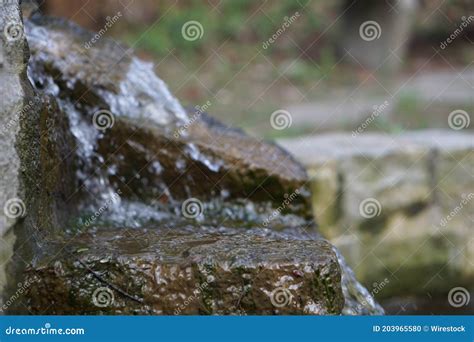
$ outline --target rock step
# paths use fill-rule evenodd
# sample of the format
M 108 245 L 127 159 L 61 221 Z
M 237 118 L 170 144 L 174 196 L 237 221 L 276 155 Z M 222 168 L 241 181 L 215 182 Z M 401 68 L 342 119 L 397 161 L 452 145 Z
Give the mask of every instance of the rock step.
M 418 296 L 431 301 L 431 297 L 445 298 L 452 288 L 461 286 L 474 292 L 474 246 L 472 216 L 474 209 L 474 136 L 470 130 L 422 130 L 393 135 L 382 133 L 340 133 L 281 140 L 281 145 L 294 154 L 307 168 L 313 195 L 312 201 L 320 232 L 339 248 L 358 277 L 379 299 L 411 295 Z
M 291 241 L 247 234 L 217 234 L 180 229 L 124 230 L 113 229 L 77 236 L 66 244 L 60 241 L 52 242 L 42 250 L 48 252 L 33 266 L 26 269 L 26 282 L 30 285 L 25 293 L 28 312 L 38 314 L 243 314 L 340 314 L 345 303 L 341 288 L 341 273 L 337 258 L 330 244 L 324 240 L 300 241 Z

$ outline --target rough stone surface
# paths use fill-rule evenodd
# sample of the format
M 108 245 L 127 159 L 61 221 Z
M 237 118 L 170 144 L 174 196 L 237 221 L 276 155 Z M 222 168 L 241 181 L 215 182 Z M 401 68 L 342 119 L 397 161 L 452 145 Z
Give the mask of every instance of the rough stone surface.
M 180 314 L 340 314 L 344 303 L 341 289 L 339 264 L 330 244 L 324 241 L 287 241 L 247 235 L 231 235 L 181 232 L 177 229 L 168 233 L 154 229 L 149 231 L 137 230 L 112 230 L 77 237 L 73 241 L 74 250 L 63 250 L 63 244 L 49 245 L 49 251 L 34 269 L 27 270 L 27 281 L 35 284 L 29 287 L 27 295 L 27 308 L 30 312 L 45 314 Z M 51 260 L 51 256 L 57 253 L 59 257 Z M 99 299 L 100 290 L 104 298 Z
M 314 211 L 320 225 L 324 227 L 331 227 L 337 222 L 340 212 L 340 206 L 339 195 L 341 190 L 339 176 L 337 169 L 337 162 L 334 160 L 328 160 L 328 161 L 320 164 L 308 169 L 308 173 L 312 194 Z
M 94 35 L 65 20 L 40 17 L 33 11 L 24 28 L 32 54 L 28 66 L 28 80 L 24 71 L 21 80 L 35 101 L 21 124 L 17 146 L 21 169 L 20 185 L 24 190 L 26 217 L 15 225 L 17 240 L 8 296 L 8 312 L 63 313 L 133 313 L 148 314 L 171 313 L 212 313 L 233 314 L 254 313 L 365 314 L 384 313 L 367 291 L 357 281 L 336 250 L 317 235 L 311 211 L 310 193 L 304 168 L 278 146 L 264 143 L 216 122 L 202 112 L 186 112 L 153 71 L 152 65 L 138 59 L 126 48 L 104 38 L 91 47 L 86 45 Z M 291 298 L 287 307 L 267 305 L 274 286 L 287 287 Z M 102 307 L 103 294 L 93 294 L 104 283 L 116 298 L 111 307 Z M 210 284 L 196 296 L 195 290 L 204 275 Z M 287 237 L 278 239 L 271 235 L 285 230 L 291 232 Z M 227 234 L 222 222 L 236 231 Z M 191 226 L 181 237 L 179 227 Z M 188 210 L 184 204 L 193 199 L 194 205 Z M 28 60 L 27 49 L 18 53 Z M 266 234 L 255 234 L 251 231 L 262 231 Z M 19 292 L 25 296 L 16 301 Z
M 324 184 L 319 180 L 314 187 L 321 189 L 332 189 L 333 197 L 337 188 L 344 192 L 344 196 L 338 196 L 333 199 L 316 199 L 327 207 L 332 203 L 340 208 L 340 217 L 346 225 L 361 224 L 365 219 L 360 213 L 359 206 L 365 199 L 374 198 L 380 203 L 381 215 L 386 215 L 401 208 L 408 208 L 422 203 L 428 203 L 431 199 L 429 165 L 429 149 L 425 147 L 407 141 L 403 143 L 385 134 L 373 133 L 355 137 L 345 134 L 329 134 L 292 140 L 280 140 L 281 144 L 286 148 L 308 167 L 310 173 L 320 178 L 324 176 Z
M 69 115 L 76 137 L 84 145 L 79 147 L 83 164 L 92 163 L 100 167 L 100 173 L 83 166 L 80 171 L 83 175 L 93 172 L 98 173 L 96 182 L 84 178 L 85 192 L 101 197 L 106 191 L 120 191 L 122 199 L 155 205 L 161 210 L 173 210 L 189 197 L 196 197 L 202 202 L 213 201 L 212 205 L 205 205 L 205 209 L 212 207 L 214 216 L 222 216 L 227 207 L 239 206 L 244 213 L 239 219 L 244 219 L 256 211 L 266 217 L 293 192 L 298 189 L 298 193 L 286 210 L 309 220 L 312 216 L 309 190 L 305 185 L 307 178 L 305 170 L 278 146 L 265 143 L 214 121 L 204 113 L 195 111 L 186 112 L 172 96 L 162 81 L 154 75 L 151 65 L 137 59 L 126 48 L 105 39 L 88 50 L 83 44 L 92 38 L 91 33 L 63 20 L 36 16 L 26 26 L 31 52 L 30 69 L 37 88 L 51 95 L 59 96 L 60 107 Z M 115 123 L 101 135 L 93 125 L 94 114 L 101 110 L 109 113 Z M 103 183 L 110 189 L 104 189 Z
M 417 295 L 445 296 L 450 289 L 456 286 L 463 286 L 472 291 L 474 282 L 473 245 L 474 179 L 472 173 L 474 169 L 474 137 L 470 133 L 441 130 L 427 130 L 390 136 L 385 134 L 368 133 L 357 136 L 342 134 L 330 134 L 293 140 L 281 140 L 281 144 L 291 152 L 307 167 L 314 195 L 313 207 L 322 219 L 319 230 L 339 248 L 364 284 L 377 289 L 379 298 L 396 296 Z M 359 204 L 367 198 L 374 198 L 380 205 L 378 211 L 364 217 L 359 210 Z M 385 278 L 389 280 L 381 289 L 377 288 Z
M 432 162 L 435 167 L 433 176 L 436 187 L 432 190 L 437 201 L 442 207 L 445 214 L 449 214 L 450 211 L 460 204 L 462 197 L 474 192 L 474 179 L 473 175 L 474 165 L 474 135 L 460 132 L 433 130 L 428 130 L 409 134 L 405 134 L 402 138 L 403 140 L 423 145 L 429 148 L 433 155 Z M 474 201 L 469 201 L 467 211 L 467 213 L 474 213 Z
M 25 58 L 24 54 L 26 43 L 24 38 L 17 29 L 22 27 L 20 15 L 18 9 L 18 4 L 13 1 L 8 3 L 2 2 L 0 6 L 0 117 L 0 240 L 0 295 L 6 284 L 5 268 L 12 255 L 15 238 L 12 228 L 24 211 L 20 202 L 23 196 L 20 186 L 20 157 L 16 149 L 21 121 L 27 100 L 27 96 L 24 90 L 22 76 L 25 72 Z
M 52 233 L 65 224 L 67 216 L 75 213 L 71 196 L 77 185 L 71 175 L 75 172 L 72 152 L 74 145 L 66 117 L 59 109 L 55 99 L 35 93 L 27 77 L 26 70 L 29 54 L 23 24 L 18 5 L 13 2 L 2 3 L 1 17 L 2 33 L 2 61 L 0 69 L 0 85 L 2 89 L 1 106 L 0 152 L 2 177 L 0 181 L 0 203 L 2 207 L 0 214 L 0 234 L 7 234 L 3 239 L 1 254 L 2 268 L 10 267 L 10 274 L 21 273 L 25 263 L 16 261 L 30 259 L 39 240 L 39 234 L 47 230 Z M 1 286 L 17 286 L 13 276 L 6 278 L 2 271 L 0 276 Z M 16 239 L 16 252 L 13 254 L 13 243 Z M 17 260 L 10 264 L 10 259 Z

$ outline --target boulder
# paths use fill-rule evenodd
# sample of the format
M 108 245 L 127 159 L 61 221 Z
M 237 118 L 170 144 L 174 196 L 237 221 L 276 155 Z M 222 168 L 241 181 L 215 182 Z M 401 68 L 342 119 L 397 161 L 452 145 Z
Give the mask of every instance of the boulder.
M 259 216 L 262 222 L 289 196 L 294 193 L 284 212 L 290 212 L 304 219 L 300 224 L 307 224 L 312 218 L 309 192 L 305 186 L 306 174 L 304 169 L 279 147 L 265 143 L 218 123 L 200 110 L 186 111 L 170 93 L 165 84 L 153 73 L 152 64 L 136 59 L 128 49 L 106 39 L 100 40 L 95 47 L 86 48 L 84 44 L 94 37 L 91 33 L 61 19 L 35 16 L 25 24 L 31 52 L 30 71 L 37 89 L 58 97 L 61 109 L 69 116 L 72 130 L 77 139 L 80 163 L 78 173 L 86 197 L 91 193 L 103 202 L 105 194 L 120 191 L 122 199 L 147 204 L 172 213 L 188 198 L 198 198 L 204 210 L 210 210 L 215 217 L 223 215 L 237 206 L 241 209 L 240 219 Z M 111 127 L 98 127 L 102 118 Z
M 22 75 L 25 71 L 25 57 L 23 53 L 26 45 L 24 37 L 21 36 L 21 32 L 16 32 L 17 27 L 22 27 L 20 14 L 14 3 L 8 5 L 3 2 L 0 6 L 0 29 L 2 33 L 0 37 L 0 90 L 2 95 L 0 99 L 0 175 L 0 220 L 0 287 L 2 292 L 6 284 L 6 265 L 12 254 L 15 237 L 12 226 L 24 215 L 24 203 L 22 199 L 23 195 L 20 186 L 20 168 L 21 160 L 15 147 L 18 142 L 18 134 L 20 130 L 20 117 L 27 104 L 27 96 L 24 91 Z M 11 31 L 11 35 L 2 34 Z
M 403 141 L 406 141 L 424 146 L 429 149 L 432 154 L 431 161 L 433 165 L 433 192 L 436 199 L 436 203 L 440 205 L 445 215 L 461 203 L 464 197 L 467 197 L 474 192 L 474 180 L 472 176 L 472 171 L 474 168 L 474 143 L 473 134 L 444 130 L 427 130 L 423 131 L 407 133 L 402 136 Z M 472 213 L 474 209 L 474 201 L 468 200 L 466 211 L 466 215 L 469 211 Z
M 104 38 L 90 43 L 95 35 L 65 20 L 43 17 L 33 10 L 22 27 L 28 40 L 29 50 L 16 51 L 28 61 L 28 79 L 24 72 L 18 76 L 36 101 L 29 114 L 24 116 L 18 134 L 17 152 L 22 171 L 18 182 L 24 191 L 26 213 L 24 219 L 14 223 L 17 240 L 9 279 L 10 289 L 5 296 L 10 313 L 62 313 L 153 314 L 174 313 L 263 314 L 267 313 L 330 314 L 371 314 L 384 312 L 357 281 L 336 250 L 318 235 L 313 217 L 306 171 L 290 155 L 276 145 L 265 143 L 214 121 L 200 109 L 185 110 L 156 75 L 151 64 L 140 60 L 126 47 Z M 105 308 L 102 302 L 111 296 L 117 300 Z M 290 297 L 288 305 L 283 308 L 278 301 Z
M 281 140 L 280 144 L 297 157 L 307 168 L 313 193 L 313 208 L 321 219 L 319 230 L 339 248 L 364 284 L 379 298 L 418 296 L 423 300 L 434 297 L 445 298 L 450 289 L 460 285 L 473 292 L 474 269 L 471 262 L 473 253 L 472 226 L 472 215 L 474 208 L 474 184 L 472 176 L 474 139 L 471 133 L 442 130 L 425 130 L 393 135 L 378 133 L 367 133 L 355 136 L 341 133 L 295 139 Z
M 344 303 L 341 287 L 341 275 L 337 258 L 330 244 L 323 240 L 315 241 L 286 241 L 252 235 L 194 232 L 196 231 L 176 228 L 171 231 L 158 229 L 144 230 L 110 230 L 77 236 L 70 242 L 74 249 L 66 248 L 60 243 L 48 245 L 49 254 L 43 256 L 34 269 L 27 270 L 27 282 L 32 283 L 27 294 L 27 308 L 31 313 L 52 314 L 168 314 L 340 314 Z
M 12 282 L 15 276 L 6 276 L 7 269 L 10 274 L 21 273 L 34 251 L 39 238 L 29 227 L 35 226 L 37 231 L 48 230 L 53 233 L 65 222 L 63 218 L 74 213 L 74 201 L 70 196 L 76 188 L 72 171 L 74 162 L 70 152 L 74 147 L 74 141 L 70 132 L 67 119 L 60 111 L 55 99 L 43 94 L 36 94 L 27 77 L 27 65 L 29 53 L 22 19 L 17 1 L 8 1 L 1 4 L 0 25 L 2 34 L 0 38 L 0 85 L 2 93 L 0 115 L 0 169 L 2 176 L 0 183 L 0 235 L 2 239 L 0 246 L 0 292 L 9 291 L 9 285 L 16 289 L 16 283 Z M 9 263 L 13 258 L 15 263 Z
M 364 201 L 373 199 L 379 213 L 374 213 L 374 217 L 383 217 L 402 208 L 411 208 L 431 202 L 431 179 L 429 171 L 429 149 L 411 142 L 402 142 L 388 135 L 379 133 L 372 133 L 359 136 L 353 136 L 341 133 L 334 133 L 296 139 L 280 140 L 280 144 L 306 165 L 313 180 L 313 188 L 317 190 L 313 194 L 313 201 L 316 212 L 324 210 L 323 216 L 328 215 L 333 218 L 328 220 L 329 225 L 340 219 L 345 226 L 363 224 L 371 213 L 362 212 Z M 333 230 L 326 232 L 332 236 L 338 235 L 342 232 Z M 321 191 L 331 192 L 326 195 L 333 198 L 321 198 Z M 338 213 L 338 217 L 334 220 L 334 211 Z
M 9 279 L 5 275 L 5 268 L 12 265 L 8 262 L 13 258 L 17 259 L 16 268 L 21 268 L 25 266 L 20 253 L 13 253 L 13 244 L 16 240 L 17 250 L 24 249 L 30 257 L 37 237 L 26 227 L 35 226 L 53 231 L 63 223 L 62 219 L 68 211 L 75 211 L 64 202 L 74 188 L 74 180 L 70 172 L 72 163 L 69 148 L 74 145 L 66 119 L 60 112 L 54 99 L 35 93 L 27 77 L 26 70 L 29 53 L 18 3 L 15 0 L 1 3 L 0 25 L 2 30 L 0 56 L 0 85 L 2 93 L 0 115 L 0 169 L 2 176 L 0 183 L 0 233 L 3 240 L 0 248 L 2 270 L 0 272 L 0 288 L 6 288 Z

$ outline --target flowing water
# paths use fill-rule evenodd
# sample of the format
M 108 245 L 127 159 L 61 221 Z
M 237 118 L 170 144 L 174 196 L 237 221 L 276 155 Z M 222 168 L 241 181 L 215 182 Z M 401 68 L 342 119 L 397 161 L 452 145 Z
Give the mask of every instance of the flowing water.
M 171 228 L 183 221 L 189 222 L 181 213 L 183 197 L 190 196 L 199 184 L 194 180 L 183 186 L 183 195 L 172 189 L 173 184 L 165 180 L 164 175 L 170 168 L 185 177 L 189 169 L 189 160 L 199 162 L 209 174 L 221 172 L 226 162 L 200 149 L 193 141 L 187 141 L 187 131 L 179 129 L 190 122 L 190 117 L 177 100 L 172 96 L 165 83 L 154 73 L 152 64 L 140 60 L 133 56 L 128 49 L 110 41 L 102 40 L 94 48 L 86 49 L 81 44 L 88 39 L 87 33 L 70 24 L 48 18 L 40 18 L 26 22 L 26 31 L 31 52 L 28 74 L 30 80 L 37 90 L 54 98 L 62 111 L 67 115 L 71 132 L 77 145 L 74 151 L 78 165 L 76 173 L 79 191 L 82 195 L 82 211 L 91 213 L 101 208 L 100 217 L 90 223 L 111 225 L 117 227 L 150 227 L 157 224 L 165 224 Z M 237 199 L 223 207 L 222 202 L 227 201 L 232 189 L 223 187 L 220 192 L 200 204 L 202 213 L 193 218 L 196 229 L 210 230 L 224 234 L 233 232 L 240 227 L 251 227 L 249 234 L 272 236 L 282 239 L 321 239 L 317 232 L 305 230 L 306 220 L 297 215 L 283 214 L 277 216 L 281 226 L 289 227 L 278 232 L 261 226 L 262 219 L 274 210 L 274 203 Z M 151 127 L 168 141 L 180 130 L 178 155 L 168 159 L 154 159 L 154 149 L 131 138 L 122 140 L 137 155 L 143 155 L 153 162 L 146 164 L 147 177 L 142 176 L 142 166 L 128 165 L 127 174 L 134 174 L 133 185 L 125 178 L 122 162 L 130 156 L 118 150 L 113 154 L 104 152 L 103 144 L 109 131 L 101 129 L 100 125 L 123 129 L 131 137 L 141 133 L 141 127 Z M 339 252 L 335 248 L 342 271 L 342 285 L 346 303 L 343 314 L 383 314 L 383 310 L 373 299 L 367 290 L 359 283 Z M 157 195 L 147 197 L 136 193 L 138 188 L 144 193 L 156 191 Z M 120 183 L 128 192 L 126 196 L 116 187 Z M 99 120 L 93 116 L 98 113 L 103 116 Z M 169 164 L 162 161 L 174 161 Z

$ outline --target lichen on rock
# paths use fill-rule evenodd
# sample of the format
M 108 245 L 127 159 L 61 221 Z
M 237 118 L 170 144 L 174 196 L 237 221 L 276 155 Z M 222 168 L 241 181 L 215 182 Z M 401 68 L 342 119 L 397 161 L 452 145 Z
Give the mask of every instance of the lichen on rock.
M 266 143 L 216 122 L 205 113 L 185 110 L 171 94 L 162 80 L 155 75 L 151 64 L 140 60 L 127 48 L 105 38 L 90 48 L 83 45 L 93 34 L 67 21 L 33 14 L 24 27 L 31 55 L 28 65 L 28 79 L 24 71 L 20 78 L 35 99 L 35 104 L 19 128 L 17 150 L 23 170 L 19 181 L 24 188 L 27 216 L 15 226 L 19 236 L 11 282 L 20 280 L 35 284 L 25 291 L 21 306 L 9 308 L 12 313 L 86 314 L 91 313 L 124 314 L 335 314 L 381 313 L 381 309 L 370 300 L 362 306 L 360 297 L 368 298 L 331 245 L 318 235 L 312 213 L 306 174 L 303 167 L 278 146 Z

